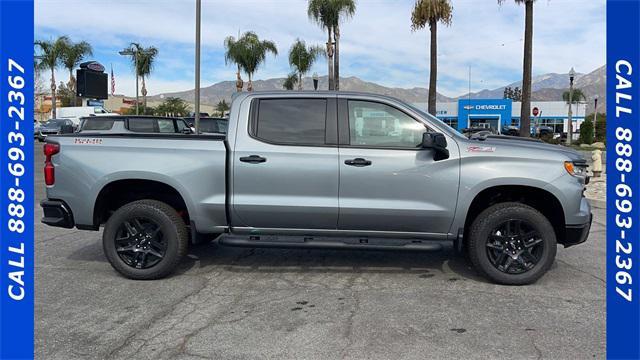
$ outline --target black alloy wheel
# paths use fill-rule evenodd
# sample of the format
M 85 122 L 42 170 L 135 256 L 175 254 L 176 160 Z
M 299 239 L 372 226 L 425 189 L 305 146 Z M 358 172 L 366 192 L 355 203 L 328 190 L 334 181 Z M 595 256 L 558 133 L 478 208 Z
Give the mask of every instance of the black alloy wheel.
M 110 216 L 105 225 L 103 235 L 103 248 L 106 256 L 113 268 L 130 279 L 143 280 L 158 279 L 166 276 L 176 270 L 182 258 L 186 255 L 189 241 L 189 234 L 184 220 L 173 207 L 160 201 L 147 199 L 131 202 L 119 208 Z
M 494 267 L 500 271 L 509 274 L 521 274 L 531 270 L 541 259 L 544 249 L 544 242 L 539 232 L 529 222 L 518 219 L 509 219 L 498 226 L 492 231 L 486 244 L 486 249 L 489 260 Z
M 476 217 L 468 230 L 469 235 L 465 244 L 470 260 L 478 272 L 493 282 L 508 285 L 522 285 L 534 283 L 549 270 L 555 259 L 557 247 L 556 233 L 549 219 L 538 210 L 526 204 L 515 202 L 505 202 L 489 206 Z
M 114 244 L 119 257 L 129 266 L 138 269 L 147 269 L 152 267 L 159 263 L 165 256 L 167 248 L 167 243 L 163 236 L 160 225 L 149 219 L 137 217 L 132 218 L 124 221 L 117 231 Z

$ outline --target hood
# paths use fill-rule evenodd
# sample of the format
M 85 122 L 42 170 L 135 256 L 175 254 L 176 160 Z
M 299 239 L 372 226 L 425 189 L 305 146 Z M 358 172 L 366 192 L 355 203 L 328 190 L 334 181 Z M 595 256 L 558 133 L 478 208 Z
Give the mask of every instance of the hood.
M 571 160 L 584 160 L 583 156 L 578 152 L 570 148 L 561 145 L 549 144 L 536 139 L 530 139 L 514 136 L 496 135 L 492 135 L 484 138 L 476 139 L 475 140 L 471 139 L 470 143 L 474 143 L 481 146 L 492 146 L 490 145 L 501 146 L 516 147 L 521 149 L 525 149 L 533 151 L 537 151 L 552 152 L 556 154 L 560 153 L 566 156 Z

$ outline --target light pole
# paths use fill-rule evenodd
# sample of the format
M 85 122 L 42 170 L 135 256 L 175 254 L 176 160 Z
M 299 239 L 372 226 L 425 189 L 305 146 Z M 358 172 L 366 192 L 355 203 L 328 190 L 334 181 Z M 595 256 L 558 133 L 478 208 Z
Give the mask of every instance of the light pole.
M 195 102 L 194 106 L 195 114 L 194 124 L 195 126 L 195 133 L 198 134 L 200 133 L 200 55 L 201 33 L 201 0 L 196 0 L 196 36 L 195 40 L 196 44 L 195 55 Z
M 595 143 L 596 135 L 597 117 L 598 96 L 596 95 L 594 99 L 594 120 L 593 127 L 594 141 Z
M 314 72 L 313 77 L 313 82 L 314 90 L 317 91 L 318 89 L 318 84 L 319 80 L 317 72 Z
M 127 48 L 119 52 L 119 54 L 123 56 L 134 56 L 135 77 L 136 79 L 136 115 L 139 115 L 139 97 L 138 90 L 139 92 L 138 73 L 138 53 L 137 49 Z
M 570 84 L 569 93 L 569 99 L 568 122 L 568 131 L 567 144 L 571 145 L 572 143 L 573 131 L 572 111 L 573 95 L 573 86 L 575 75 L 575 71 L 573 67 L 572 67 L 569 73 Z

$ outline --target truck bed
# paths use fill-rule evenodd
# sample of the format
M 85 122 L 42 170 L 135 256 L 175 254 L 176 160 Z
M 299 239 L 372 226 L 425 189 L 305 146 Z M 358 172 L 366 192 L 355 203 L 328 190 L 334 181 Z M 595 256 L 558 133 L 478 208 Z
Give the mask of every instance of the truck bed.
M 50 137 L 46 141 L 60 144 L 60 152 L 52 157 L 52 161 L 55 168 L 55 184 L 47 188 L 47 198 L 52 199 L 63 199 L 72 211 L 75 224 L 90 227 L 94 225 L 94 205 L 101 190 L 111 183 L 126 179 L 141 179 L 161 182 L 174 188 L 183 198 L 191 217 L 191 221 L 196 223 L 200 232 L 220 232 L 226 227 L 225 201 L 225 187 L 226 141 L 224 135 L 144 134 L 112 134 L 84 133 Z

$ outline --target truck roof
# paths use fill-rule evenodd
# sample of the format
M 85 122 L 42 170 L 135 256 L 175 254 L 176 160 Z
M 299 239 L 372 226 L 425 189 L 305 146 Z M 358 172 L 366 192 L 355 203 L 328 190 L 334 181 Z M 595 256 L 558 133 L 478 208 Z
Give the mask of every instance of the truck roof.
M 398 102 L 407 103 L 404 101 L 390 96 L 379 94 L 365 92 L 349 91 L 336 91 L 320 90 L 316 91 L 312 90 L 293 91 L 283 90 L 270 90 L 266 91 L 259 91 L 234 93 L 231 100 L 235 101 L 238 99 L 243 99 L 250 96 L 273 96 L 290 97 L 327 96 L 352 96 L 373 98 L 390 100 Z

